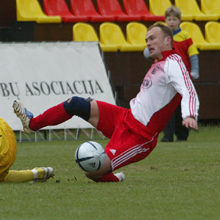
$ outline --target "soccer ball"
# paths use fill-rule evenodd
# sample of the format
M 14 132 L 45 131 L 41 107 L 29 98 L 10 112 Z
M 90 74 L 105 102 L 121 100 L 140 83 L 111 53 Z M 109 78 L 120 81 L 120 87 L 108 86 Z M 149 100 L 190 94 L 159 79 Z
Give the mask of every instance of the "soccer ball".
M 104 165 L 106 157 L 106 154 L 103 148 L 99 143 L 92 141 L 87 141 L 89 142 L 85 142 L 78 147 L 75 153 L 75 158 L 76 162 L 81 169 L 88 172 L 94 172 L 98 170 Z

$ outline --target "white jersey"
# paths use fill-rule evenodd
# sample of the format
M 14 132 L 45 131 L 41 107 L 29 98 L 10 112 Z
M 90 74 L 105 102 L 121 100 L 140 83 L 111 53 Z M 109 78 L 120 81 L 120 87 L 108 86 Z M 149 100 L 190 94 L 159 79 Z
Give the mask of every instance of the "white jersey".
M 196 91 L 184 64 L 180 56 L 173 50 L 162 52 L 164 58 L 158 62 L 154 63 L 149 70 L 146 75 L 140 88 L 140 91 L 135 98 L 130 101 L 130 105 L 131 111 L 135 119 L 139 121 L 146 126 L 149 126 L 153 129 L 159 131 L 163 129 L 170 118 L 174 112 L 181 99 L 181 105 L 182 117 L 183 119 L 189 116 L 194 117 L 196 120 L 198 116 L 199 102 L 198 97 Z

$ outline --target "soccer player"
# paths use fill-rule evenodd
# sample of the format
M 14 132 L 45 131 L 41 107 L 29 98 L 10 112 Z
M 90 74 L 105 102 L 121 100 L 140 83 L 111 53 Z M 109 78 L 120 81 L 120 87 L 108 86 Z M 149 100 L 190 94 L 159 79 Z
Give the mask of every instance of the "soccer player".
M 130 101 L 130 110 L 104 102 L 96 100 L 80 98 L 75 96 L 62 103 L 48 109 L 43 113 L 36 117 L 24 107 L 22 103 L 15 100 L 13 104 L 14 111 L 21 120 L 24 128 L 24 132 L 36 131 L 46 126 L 56 125 L 65 121 L 76 115 L 87 121 L 99 130 L 110 139 L 105 149 L 106 154 L 106 160 L 104 164 L 98 171 L 90 173 L 84 172 L 87 177 L 97 182 L 122 182 L 125 178 L 125 174 L 122 172 L 114 174 L 113 172 L 119 168 L 141 160 L 147 157 L 156 146 L 159 133 L 162 131 L 180 102 L 182 102 L 182 107 L 183 125 L 189 128 L 198 129 L 197 118 L 198 114 L 199 102 L 195 89 L 184 64 L 181 59 L 172 48 L 173 39 L 171 30 L 167 26 L 160 24 L 149 27 L 146 37 L 147 43 L 151 57 L 156 60 L 145 76 L 139 92 L 135 98 Z
M 35 182 L 44 182 L 49 178 L 53 176 L 54 176 L 54 172 L 53 168 L 49 167 L 37 167 L 31 170 L 10 170 L 10 168 L 15 161 L 16 159 L 17 147 L 16 138 L 14 133 L 10 127 L 6 122 L 4 119 L 0 118 L 0 182 L 16 183 L 32 181 Z
M 199 79 L 199 68 L 198 55 L 198 51 L 193 42 L 188 32 L 182 30 L 179 26 L 181 22 L 181 13 L 179 9 L 175 6 L 170 6 L 165 13 L 165 21 L 168 27 L 172 30 L 174 42 L 173 41 L 173 46 L 181 57 L 192 79 Z M 189 129 L 182 125 L 181 106 L 179 105 L 163 131 L 164 137 L 160 140 L 163 142 L 173 142 L 174 134 L 177 136 L 177 141 L 186 141 L 188 137 L 189 133 Z M 148 61 L 150 54 L 148 48 L 145 48 L 144 54 Z

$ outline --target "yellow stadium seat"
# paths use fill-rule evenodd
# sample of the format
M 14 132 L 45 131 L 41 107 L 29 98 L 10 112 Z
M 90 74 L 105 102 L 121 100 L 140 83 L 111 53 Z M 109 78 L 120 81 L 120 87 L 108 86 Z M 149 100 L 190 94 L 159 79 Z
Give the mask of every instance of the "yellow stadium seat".
M 98 36 L 93 26 L 87 23 L 79 22 L 73 25 L 73 40 L 76 41 L 98 41 L 102 50 L 102 51 L 107 52 L 114 52 L 118 50 L 119 49 L 115 46 L 107 46 L 101 43 L 100 44 Z
M 156 16 L 160 15 L 160 16 L 165 14 L 165 11 L 168 10 L 166 9 L 172 5 L 170 1 L 171 0 L 149 0 L 149 3 L 150 13 L 154 15 L 158 15 Z
M 91 24 L 79 22 L 73 25 L 73 40 L 76 41 L 99 41 L 98 36 L 95 30 Z
M 16 5 L 17 21 L 35 21 L 38 23 L 61 23 L 61 21 L 62 21 L 60 16 L 48 16 L 43 12 L 39 3 L 37 0 L 16 0 Z
M 166 26 L 168 25 L 166 23 L 161 21 L 158 21 L 153 24 L 154 25 L 158 24 L 162 24 Z
M 150 13 L 154 14 L 155 15 L 164 15 L 166 10 L 171 6 L 172 6 L 172 4 L 170 0 L 149 0 L 150 9 Z M 180 15 L 183 17 L 180 19 L 185 20 L 191 20 L 193 19 L 191 15 Z
M 220 0 L 201 0 L 201 10 L 204 14 L 209 15 L 215 15 L 219 18 L 217 19 L 220 19 Z
M 205 26 L 205 32 L 206 40 L 210 43 L 216 47 L 216 50 L 220 50 L 220 23 L 218 22 L 214 22 L 210 21 L 212 22 L 207 22 Z
M 194 45 L 201 50 L 216 50 L 215 46 L 214 46 L 205 40 L 201 30 L 199 26 L 196 24 L 192 22 L 182 22 L 180 25 L 181 29 L 187 32 L 191 35 Z
M 133 45 L 127 42 L 123 33 L 120 27 L 120 26 L 115 23 L 107 22 L 105 22 L 100 25 L 100 42 L 108 46 L 117 46 L 118 48 L 121 52 L 132 51 L 140 51 L 142 47 L 140 46 Z
M 201 12 L 201 11 L 196 1 L 197 0 L 175 0 L 175 4 L 181 11 L 182 17 L 185 16 L 192 16 L 195 20 L 199 21 L 204 20 L 202 21 L 209 20 L 218 20 L 218 17 L 215 15 L 207 15 Z
M 147 31 L 147 27 L 143 24 L 138 22 L 131 22 L 127 24 L 126 29 L 127 38 L 127 42 L 133 45 L 140 46 L 140 51 L 143 51 L 146 47 L 146 43 L 145 39 Z

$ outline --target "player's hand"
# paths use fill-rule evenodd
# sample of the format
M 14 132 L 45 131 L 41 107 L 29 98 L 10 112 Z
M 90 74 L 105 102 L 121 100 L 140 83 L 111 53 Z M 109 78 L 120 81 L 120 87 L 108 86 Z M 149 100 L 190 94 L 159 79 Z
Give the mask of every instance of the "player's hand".
M 198 130 L 198 125 L 196 120 L 194 120 L 196 119 L 192 117 L 188 117 L 186 118 L 182 121 L 182 125 L 186 127 L 187 128 L 192 128 L 196 130 Z
M 193 80 L 195 80 L 199 78 L 199 73 L 197 72 L 191 72 L 190 74 Z

